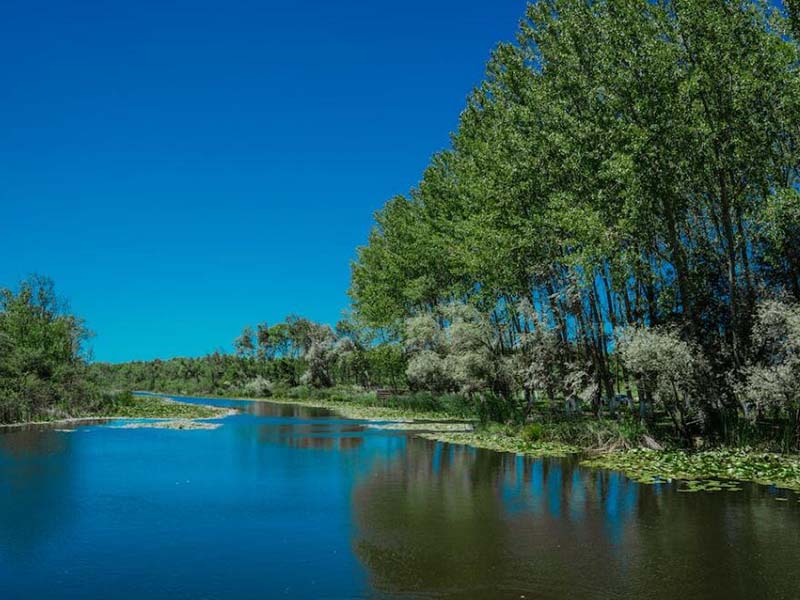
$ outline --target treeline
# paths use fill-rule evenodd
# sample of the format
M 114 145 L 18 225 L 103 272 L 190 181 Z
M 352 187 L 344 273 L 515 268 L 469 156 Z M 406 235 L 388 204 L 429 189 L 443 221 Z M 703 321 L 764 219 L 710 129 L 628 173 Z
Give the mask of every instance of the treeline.
M 800 89 L 797 4 L 720 0 L 541 0 L 529 6 L 515 43 L 497 46 L 488 65 L 486 79 L 470 96 L 449 150 L 434 156 L 419 185 L 408 196 L 392 198 L 376 215 L 376 225 L 354 264 L 351 294 L 358 319 L 403 339 L 409 356 L 408 377 L 412 387 L 466 393 L 482 403 L 490 397 L 527 412 L 539 401 L 571 411 L 583 404 L 599 414 L 621 400 L 646 419 L 666 416 L 678 437 L 686 442 L 697 436 L 735 443 L 754 426 L 796 448 L 800 442 L 800 211 Z
M 378 343 L 372 330 L 354 325 L 351 320 L 342 320 L 334 327 L 291 314 L 281 323 L 270 325 L 263 323 L 255 327 L 246 326 L 234 342 L 234 355 L 218 351 L 203 357 L 133 362 L 118 364 L 96 363 L 91 368 L 94 378 L 105 386 L 115 389 L 149 390 L 176 393 L 206 393 L 252 397 L 265 397 L 288 394 L 293 388 L 296 394 L 303 394 L 298 388 L 329 388 L 333 386 L 356 386 L 362 389 L 381 387 L 397 389 L 405 386 L 406 357 L 399 345 Z

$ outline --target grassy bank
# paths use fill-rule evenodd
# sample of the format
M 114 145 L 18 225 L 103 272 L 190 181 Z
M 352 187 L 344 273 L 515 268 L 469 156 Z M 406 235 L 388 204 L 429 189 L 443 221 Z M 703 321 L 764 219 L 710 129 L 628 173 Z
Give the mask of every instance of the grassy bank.
M 331 410 L 344 417 L 351 419 L 385 421 L 393 421 L 410 424 L 421 421 L 430 421 L 432 426 L 438 422 L 448 422 L 459 419 L 458 416 L 442 411 L 417 408 L 410 406 L 395 406 L 380 403 L 375 399 L 372 404 L 363 400 L 347 400 L 336 397 L 330 398 L 315 397 L 311 398 L 294 398 L 288 397 L 256 399 L 260 401 L 270 401 Z
M 131 394 L 124 393 L 115 395 L 98 407 L 97 416 L 120 418 L 155 419 L 206 419 L 224 416 L 229 410 L 216 407 L 185 403 L 168 398 L 157 396 L 135 396 Z
M 228 414 L 228 410 L 215 407 L 185 403 L 159 396 L 135 396 L 128 392 L 104 392 L 94 404 L 77 409 L 68 405 L 57 405 L 47 412 L 38 415 L 29 421 L 0 425 L 5 427 L 32 424 L 40 424 L 97 419 L 167 419 L 185 421 L 197 419 L 217 418 Z
M 450 412 L 424 396 L 416 399 L 412 396 L 379 400 L 374 394 L 364 393 L 349 394 L 346 390 L 327 390 L 309 391 L 304 388 L 275 398 L 257 399 L 328 409 L 346 418 L 393 421 L 391 428 L 413 431 L 428 439 L 538 457 L 580 455 L 583 466 L 620 471 L 636 481 L 647 484 L 670 480 L 682 480 L 687 482 L 680 491 L 701 491 L 736 490 L 735 482 L 746 481 L 796 490 L 800 490 L 800 456 L 766 452 L 751 448 L 721 448 L 695 451 L 673 448 L 654 449 L 658 444 L 639 423 L 634 421 L 590 418 L 546 419 L 522 426 L 509 424 L 485 423 L 465 415 L 464 411 Z

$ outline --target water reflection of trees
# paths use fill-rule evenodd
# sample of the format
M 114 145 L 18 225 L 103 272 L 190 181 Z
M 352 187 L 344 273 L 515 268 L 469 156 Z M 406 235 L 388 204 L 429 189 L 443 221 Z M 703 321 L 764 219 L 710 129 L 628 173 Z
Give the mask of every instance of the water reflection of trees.
M 350 421 L 333 419 L 320 419 L 331 415 L 330 411 L 318 408 L 287 404 L 280 404 L 265 402 L 253 402 L 246 404 L 245 411 L 255 417 L 268 419 L 257 427 L 257 439 L 260 444 L 277 444 L 299 449 L 338 450 L 344 451 L 359 448 L 363 442 L 362 432 L 363 427 Z
M 63 433 L 44 428 L 34 427 L 0 433 L 0 557 L 10 561 L 48 539 L 57 531 L 71 523 L 74 512 L 72 501 L 75 482 L 75 434 Z
M 538 460 L 415 439 L 408 439 L 407 450 L 390 462 L 380 462 L 353 490 L 352 507 L 356 529 L 352 546 L 366 568 L 377 591 L 392 593 L 430 593 L 447 597 L 474 597 L 607 598 L 730 598 L 773 597 L 794 597 L 789 591 L 798 589 L 790 570 L 800 551 L 800 513 L 795 504 L 782 511 L 763 488 L 749 488 L 737 493 L 679 494 L 674 485 L 641 486 L 616 473 L 584 469 L 571 459 Z
M 357 425 L 335 425 L 323 422 L 323 423 L 267 424 L 258 427 L 258 439 L 260 444 L 277 444 L 300 449 L 335 450 L 345 451 L 356 449 L 363 444 L 362 427 Z
M 414 437 L 408 440 L 407 451 L 388 463 L 378 463 L 353 491 L 354 519 L 358 532 L 354 541 L 355 552 L 370 571 L 375 587 L 380 590 L 409 592 L 435 590 L 479 589 L 492 580 L 486 573 L 503 562 L 508 533 L 502 519 L 501 500 L 490 486 L 484 485 L 487 475 L 497 472 L 502 455 L 494 453 L 476 453 L 465 448 L 452 446 L 448 452 L 434 451 L 434 444 Z
M 329 416 L 333 413 L 325 409 L 291 404 L 284 404 L 269 402 L 260 402 L 256 401 L 243 403 L 241 407 L 245 412 L 254 416 L 263 417 L 296 418 L 305 419 L 325 417 Z

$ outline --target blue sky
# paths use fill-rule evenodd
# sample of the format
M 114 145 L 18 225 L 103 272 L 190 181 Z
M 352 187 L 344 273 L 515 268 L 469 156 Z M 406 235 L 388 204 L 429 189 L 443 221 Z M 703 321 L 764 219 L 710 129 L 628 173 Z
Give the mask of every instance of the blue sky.
M 432 153 L 446 147 L 469 90 L 480 81 L 489 52 L 498 41 L 513 39 L 525 2 L 428 1 L 248 2 L 40 2 L 28 0 L 5 3 L 0 8 L 0 77 L 0 285 L 9 286 L 33 271 L 54 277 L 58 289 L 97 334 L 92 344 L 96 360 L 116 361 L 198 355 L 229 346 L 244 324 L 280 320 L 291 312 L 334 323 L 348 304 L 349 265 L 357 245 L 365 243 L 374 213 L 388 198 L 415 186 Z

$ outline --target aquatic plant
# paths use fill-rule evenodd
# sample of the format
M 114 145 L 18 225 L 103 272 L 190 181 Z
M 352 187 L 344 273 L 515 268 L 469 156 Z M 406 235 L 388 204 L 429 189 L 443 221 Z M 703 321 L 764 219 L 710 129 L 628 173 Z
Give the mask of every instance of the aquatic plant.
M 644 449 L 634 449 L 626 451 L 602 454 L 583 460 L 582 465 L 617 470 L 640 482 L 649 483 L 672 479 L 705 481 L 705 485 L 713 488 L 716 484 L 708 484 L 708 480 L 723 481 L 750 481 L 762 484 L 800 490 L 800 457 L 796 456 L 760 452 L 750 449 L 720 449 L 697 452 L 675 451 L 659 451 Z M 700 484 L 696 483 L 689 486 L 699 490 Z

